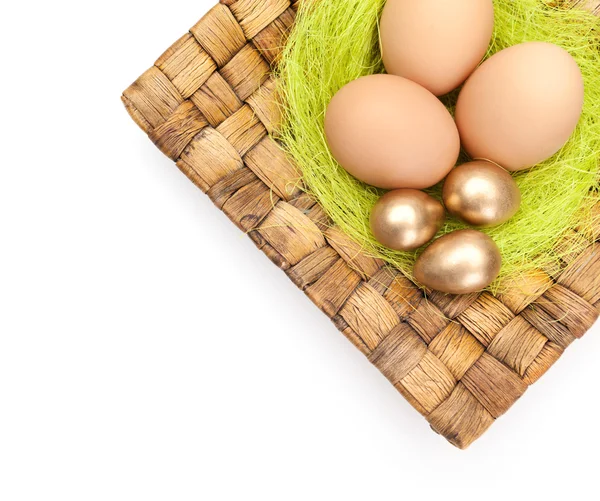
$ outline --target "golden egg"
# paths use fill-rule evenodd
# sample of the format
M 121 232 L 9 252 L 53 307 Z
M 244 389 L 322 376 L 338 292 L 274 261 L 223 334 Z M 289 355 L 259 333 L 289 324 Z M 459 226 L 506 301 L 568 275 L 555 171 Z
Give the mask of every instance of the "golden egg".
M 482 227 L 488 227 L 502 224 L 515 215 L 519 208 L 521 200 L 521 195 L 517 184 L 509 173 L 496 165 L 486 161 L 473 161 L 454 168 L 447 177 L 443 189 L 443 200 L 447 211 L 469 224 Z
M 442 292 L 456 294 L 464 294 L 479 291 L 490 285 L 498 275 L 501 267 L 501 256 L 498 247 L 490 237 L 480 231 L 469 229 L 464 229 L 447 234 L 433 242 L 419 257 L 415 264 L 413 273 L 416 280 L 424 286 Z
M 443 223 L 445 214 L 442 204 L 432 197 L 421 191 L 413 189 L 397 189 L 389 192 L 379 199 L 371 211 L 370 223 L 373 234 L 380 243 L 392 249 L 407 251 L 416 249 L 426 243 L 433 238 Z

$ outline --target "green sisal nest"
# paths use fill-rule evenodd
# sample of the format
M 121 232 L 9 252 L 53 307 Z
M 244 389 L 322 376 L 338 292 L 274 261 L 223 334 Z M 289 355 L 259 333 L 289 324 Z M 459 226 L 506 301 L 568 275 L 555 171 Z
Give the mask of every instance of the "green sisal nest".
M 545 3 L 540 0 L 495 0 L 496 27 L 488 56 L 507 47 L 526 41 L 548 41 L 565 48 L 579 63 L 585 82 L 585 103 L 580 123 L 567 145 L 553 157 L 532 169 L 514 175 L 522 193 L 522 206 L 516 217 L 501 226 L 483 230 L 493 238 L 500 248 L 503 258 L 501 274 L 491 289 L 498 290 L 505 280 L 540 269 L 554 269 L 563 254 L 582 250 L 596 223 L 592 206 L 599 200 L 600 124 L 600 19 L 582 10 L 570 9 L 567 1 Z M 331 218 L 347 234 L 360 243 L 366 253 L 383 259 L 411 278 L 414 261 L 420 252 L 396 252 L 382 246 L 373 238 L 369 228 L 369 212 L 383 192 L 358 181 L 341 168 L 329 152 L 324 135 L 324 113 L 331 98 L 341 87 L 358 77 L 383 71 L 379 46 L 378 22 L 385 0 L 320 0 L 302 2 L 295 26 L 284 52 L 280 68 L 281 90 L 285 107 L 285 120 L 282 137 L 285 147 L 299 165 L 308 191 L 314 195 Z M 467 227 L 459 221 L 448 217 L 438 236 Z M 556 245 L 568 229 L 578 227 L 581 238 L 573 238 L 567 246 Z M 442 99 L 452 113 L 457 96 L 455 92 Z M 441 200 L 441 184 L 426 191 Z

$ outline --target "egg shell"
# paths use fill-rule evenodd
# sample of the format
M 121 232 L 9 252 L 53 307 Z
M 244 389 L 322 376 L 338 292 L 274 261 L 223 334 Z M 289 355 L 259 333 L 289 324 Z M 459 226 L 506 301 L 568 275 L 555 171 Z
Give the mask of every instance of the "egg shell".
M 392 0 L 388 0 L 382 14 L 380 28 L 382 54 L 385 67 L 388 73 L 401 76 L 420 84 L 438 96 L 450 92 L 464 82 L 482 60 L 486 53 L 493 33 L 494 23 L 494 9 L 492 0 Z
M 460 141 L 455 123 L 443 104 L 427 90 L 412 81 L 396 76 L 380 74 L 359 78 L 344 86 L 331 100 L 325 115 L 325 134 L 332 155 L 349 173 L 365 183 L 384 189 L 409 188 L 421 189 L 429 187 L 443 179 L 456 162 L 460 148 Z
M 573 132 L 580 118 L 584 100 L 584 84 L 581 72 L 575 60 L 563 49 L 553 44 L 541 42 L 530 42 L 517 45 L 499 52 L 482 64 L 467 81 L 459 95 L 455 115 L 464 148 L 473 158 L 490 160 L 512 171 L 527 169 L 549 158 L 562 148 Z
M 487 234 L 471 229 L 465 229 L 449 233 L 436 240 L 424 250 L 415 263 L 413 273 L 416 280 L 420 283 L 432 289 L 451 294 L 463 294 L 475 292 L 483 289 L 491 284 L 499 274 L 502 262 L 500 252 L 496 244 Z

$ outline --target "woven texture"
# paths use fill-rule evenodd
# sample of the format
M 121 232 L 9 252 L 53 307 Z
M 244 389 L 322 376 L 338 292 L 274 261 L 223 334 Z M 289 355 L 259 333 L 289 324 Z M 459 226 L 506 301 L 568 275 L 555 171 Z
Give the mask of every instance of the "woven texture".
M 565 349 L 592 326 L 600 308 L 600 243 L 590 240 L 584 253 L 569 256 L 555 269 L 541 270 L 512 284 L 508 292 L 498 297 L 486 293 L 455 296 L 422 290 L 385 263 L 363 254 L 359 247 L 331 223 L 317 202 L 302 192 L 299 170 L 281 150 L 275 139 L 280 118 L 272 72 L 293 23 L 298 2 L 286 0 L 222 0 L 124 92 L 122 99 L 131 117 L 163 153 L 223 211 L 331 320 L 427 420 L 433 429 L 459 448 L 467 448 L 559 359 Z M 578 2 L 580 6 L 600 13 L 600 0 Z M 559 245 L 569 246 L 571 239 L 583 239 L 575 227 Z M 594 236 L 600 240 L 600 226 Z

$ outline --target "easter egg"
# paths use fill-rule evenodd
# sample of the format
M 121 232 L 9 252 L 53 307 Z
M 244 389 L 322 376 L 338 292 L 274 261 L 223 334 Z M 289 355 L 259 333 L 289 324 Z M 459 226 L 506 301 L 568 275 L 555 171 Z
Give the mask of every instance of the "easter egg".
M 499 52 L 484 62 L 466 82 L 458 98 L 455 117 L 464 148 L 472 158 L 489 160 L 511 171 L 516 171 L 529 168 L 549 158 L 561 149 L 574 131 L 581 115 L 584 99 L 584 85 L 581 72 L 575 60 L 563 49 L 553 44 L 541 42 L 531 42 L 517 45 Z
M 408 251 L 416 249 L 431 240 L 440 228 L 444 220 L 445 212 L 442 204 L 429 195 L 421 191 L 412 189 L 397 189 L 389 192 L 380 198 L 371 211 L 370 224 L 373 235 L 380 243 L 389 248 L 396 250 Z
M 336 93 L 327 108 L 324 122 L 325 134 L 331 153 L 340 165 L 356 178 L 368 184 L 385 189 L 408 188 L 421 189 L 429 187 L 442 180 L 455 164 L 460 150 L 460 141 L 457 129 L 451 115 L 436 97 L 418 84 L 398 76 L 379 74 L 360 78 L 349 83 Z
M 488 48 L 494 28 L 494 9 L 492 0 L 388 0 L 382 14 L 380 26 L 381 45 L 383 61 L 387 72 L 407 78 L 423 86 L 438 96 L 450 92 L 464 82 L 482 60 Z
M 484 161 L 473 161 L 459 166 L 453 169 L 445 180 L 442 193 L 444 204 L 449 213 L 472 225 L 482 227 L 488 227 L 502 224 L 515 215 L 519 208 L 521 200 L 521 194 L 515 181 L 507 171 L 494 164 Z
M 466 229 L 452 232 L 445 235 L 436 240 L 424 250 L 415 263 L 413 273 L 416 280 L 424 286 L 442 292 L 456 294 L 464 294 L 479 291 L 490 285 L 499 273 L 502 261 L 499 249 L 493 240 L 485 234 L 476 230 Z

